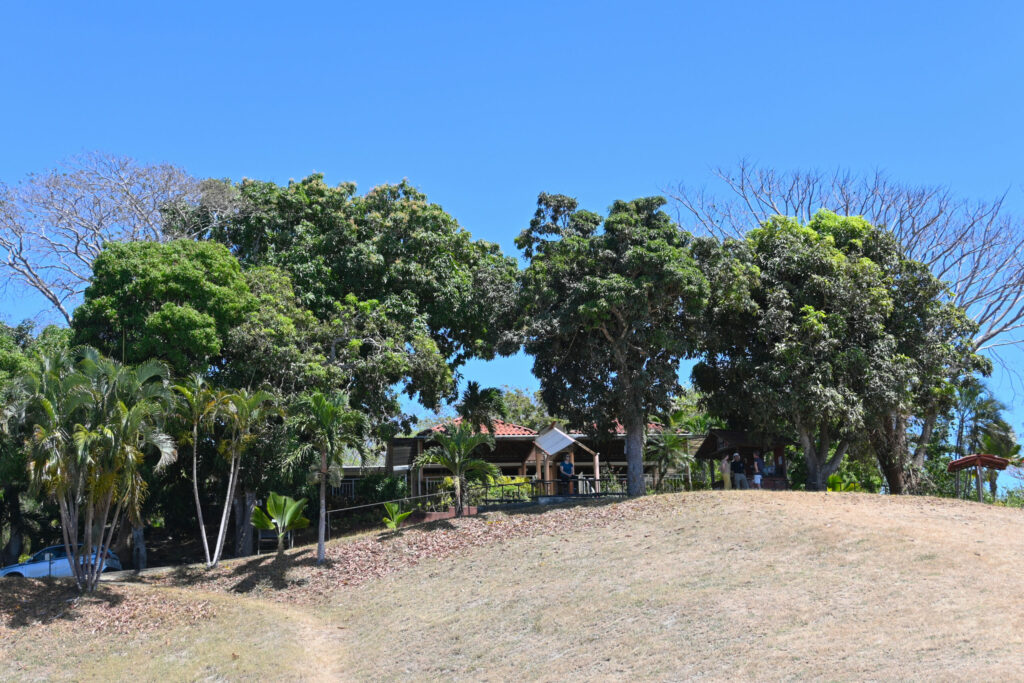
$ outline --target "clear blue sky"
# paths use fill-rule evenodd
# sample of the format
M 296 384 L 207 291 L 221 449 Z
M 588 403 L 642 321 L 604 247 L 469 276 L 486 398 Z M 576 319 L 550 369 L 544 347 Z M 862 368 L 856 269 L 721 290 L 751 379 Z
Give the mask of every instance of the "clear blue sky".
M 896 180 L 948 185 L 968 197 L 989 198 L 1009 190 L 1010 207 L 1024 212 L 1021 165 L 1024 154 L 1024 5 L 1017 3 L 912 2 L 554 3 L 236 3 L 82 3 L 75 6 L 7 2 L 0 15 L 0 61 L 3 65 L 0 116 L 0 179 L 12 183 L 73 153 L 95 149 L 181 165 L 195 175 L 285 181 L 319 170 L 331 182 L 356 181 L 363 190 L 407 177 L 475 234 L 515 253 L 512 239 L 529 222 L 540 190 L 575 195 L 586 207 L 603 211 L 614 199 L 653 194 L 678 180 L 698 185 L 709 180 L 709 169 L 744 157 L 779 168 L 844 166 L 856 171 L 887 170 Z M 469 366 L 466 374 L 488 384 L 534 385 L 526 358 Z M 37 313 L 39 301 L 7 292 L 2 316 L 11 322 Z M 1024 412 L 1014 410 L 1014 425 L 1021 428 Z

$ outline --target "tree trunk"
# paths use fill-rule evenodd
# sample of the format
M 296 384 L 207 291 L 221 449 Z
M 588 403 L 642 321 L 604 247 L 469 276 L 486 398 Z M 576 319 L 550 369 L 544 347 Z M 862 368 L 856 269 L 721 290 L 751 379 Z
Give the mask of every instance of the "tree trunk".
M 255 506 L 255 491 L 245 490 L 242 496 L 237 497 L 235 503 L 235 520 L 236 528 L 235 557 L 245 557 L 253 554 L 253 528 L 251 524 L 252 512 Z
M 326 520 L 326 498 L 327 468 L 327 456 L 326 451 L 322 451 L 321 456 L 320 479 L 320 490 L 318 536 L 317 563 L 319 565 L 323 564 L 325 560 Z
M 817 444 L 810 433 L 798 423 L 797 428 L 804 452 L 807 469 L 807 478 L 806 485 L 808 491 L 826 491 L 828 477 L 835 473 L 841 465 L 849 444 L 848 440 L 843 439 L 836 445 L 835 452 L 829 457 L 832 446 L 831 436 L 827 427 L 820 427 Z
M 120 520 L 114 520 L 119 523 L 115 539 L 112 546 L 112 551 L 120 557 L 129 557 L 131 553 L 132 527 L 128 519 L 127 513 L 122 515 Z
M 462 517 L 464 514 L 464 500 L 466 485 L 466 478 L 460 475 L 455 477 L 456 495 L 456 517 Z
M 132 558 L 133 566 L 136 571 L 140 571 L 146 569 L 148 565 L 147 558 L 147 552 L 144 534 L 144 525 L 141 524 L 137 525 L 132 525 Z
M 17 563 L 24 547 L 24 520 L 21 505 L 19 487 L 9 484 L 4 487 L 4 496 L 10 521 L 10 537 L 3 549 L 0 566 Z
M 211 561 L 208 542 L 202 510 L 198 481 L 197 469 L 198 431 L 198 425 L 194 425 L 192 434 L 193 442 L 192 478 L 194 498 L 196 508 L 198 524 L 203 547 L 206 565 L 209 566 Z
M 888 413 L 876 418 L 876 426 L 868 431 L 868 438 L 876 455 L 879 465 L 891 494 L 902 494 L 906 492 L 908 481 L 907 465 L 909 458 L 906 429 L 906 417 L 897 413 Z
M 238 461 L 237 456 L 232 459 L 229 471 L 228 489 L 222 514 L 220 526 L 212 560 L 209 566 L 213 568 L 219 561 L 223 551 L 223 546 L 226 539 L 226 535 L 229 518 L 231 503 L 234 497 L 234 492 L 238 474 Z
M 644 423 L 642 418 L 635 416 L 626 419 L 625 428 L 626 433 L 625 442 L 625 455 L 627 463 L 627 492 L 629 496 L 643 496 L 646 492 L 643 467 Z

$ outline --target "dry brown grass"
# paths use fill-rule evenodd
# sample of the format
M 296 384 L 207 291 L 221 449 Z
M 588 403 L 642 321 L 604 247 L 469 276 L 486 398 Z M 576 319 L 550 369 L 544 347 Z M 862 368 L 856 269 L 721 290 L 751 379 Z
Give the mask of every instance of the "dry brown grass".
M 118 604 L 97 603 L 80 614 L 118 625 L 117 610 L 136 609 L 138 629 L 89 632 L 80 619 L 43 619 L 41 624 L 13 624 L 0 597 L 0 678 L 148 679 L 277 678 L 336 680 L 445 679 L 826 679 L 1019 679 L 1016 655 L 1024 644 L 1022 556 L 1024 512 L 955 501 L 846 494 L 718 492 L 658 496 L 616 504 L 475 519 L 411 531 L 397 538 L 369 535 L 331 545 L 335 566 L 321 571 L 303 561 L 308 550 L 297 551 L 291 560 L 231 563 L 211 575 L 180 573 L 160 580 L 166 585 L 115 588 Z M 162 622 L 153 627 L 153 595 L 167 601 Z M 206 603 L 200 617 L 189 620 L 182 606 Z
M 625 679 L 973 679 L 1019 679 L 1019 651 L 1024 642 L 1021 512 L 952 501 L 845 494 L 731 492 L 664 496 L 623 504 L 637 507 L 629 524 L 522 539 L 483 549 L 457 561 L 429 562 L 340 597 L 348 614 L 346 649 L 362 655 L 351 663 L 353 678 L 386 679 L 397 677 L 499 680 Z

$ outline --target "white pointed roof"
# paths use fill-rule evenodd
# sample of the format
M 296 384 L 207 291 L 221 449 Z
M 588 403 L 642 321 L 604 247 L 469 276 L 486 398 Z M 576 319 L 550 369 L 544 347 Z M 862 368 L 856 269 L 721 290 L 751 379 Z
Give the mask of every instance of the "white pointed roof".
M 579 445 L 584 450 L 593 454 L 593 451 L 569 435 L 554 426 L 552 426 L 540 433 L 534 441 L 535 445 L 542 450 L 549 456 L 554 456 L 562 452 L 567 450 L 575 445 Z

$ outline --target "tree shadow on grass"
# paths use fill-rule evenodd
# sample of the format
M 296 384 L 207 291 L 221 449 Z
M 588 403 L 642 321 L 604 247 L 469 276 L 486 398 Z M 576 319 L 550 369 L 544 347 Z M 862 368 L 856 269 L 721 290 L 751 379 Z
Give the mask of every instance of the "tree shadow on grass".
M 284 590 L 304 583 L 306 579 L 288 579 L 288 572 L 297 568 L 314 566 L 316 562 L 315 547 L 309 547 L 295 552 L 258 555 L 225 562 L 213 569 L 208 569 L 202 565 L 190 565 L 177 567 L 162 577 L 161 581 L 177 587 L 201 587 L 206 584 L 221 582 L 227 578 L 234 579 L 234 583 L 223 587 L 227 592 L 248 593 L 259 588 L 268 588 L 274 590 Z
M 91 594 L 82 595 L 71 580 L 55 579 L 6 578 L 0 579 L 0 620 L 7 628 L 22 628 L 37 624 L 47 624 L 58 621 L 74 621 L 81 611 L 73 608 L 82 602 L 103 603 L 110 607 L 120 604 L 125 599 L 121 594 L 102 584 Z

